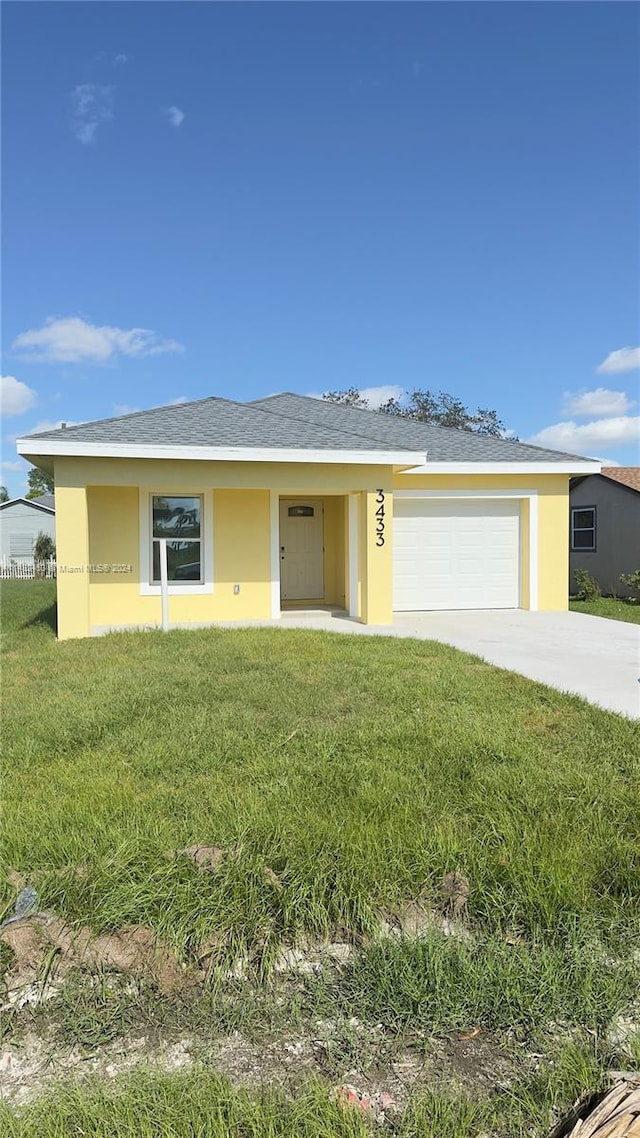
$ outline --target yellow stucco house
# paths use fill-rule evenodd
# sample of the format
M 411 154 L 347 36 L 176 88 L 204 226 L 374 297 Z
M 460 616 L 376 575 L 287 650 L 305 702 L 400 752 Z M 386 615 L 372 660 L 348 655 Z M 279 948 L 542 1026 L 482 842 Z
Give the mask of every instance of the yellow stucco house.
M 284 393 L 247 404 L 213 398 L 45 432 L 18 440 L 18 453 L 55 476 L 59 639 L 89 636 L 124 628 L 201 626 L 223 621 L 276 619 L 289 607 L 335 606 L 363 623 L 387 625 L 396 611 L 513 608 L 559 610 L 567 608 L 569 480 L 572 475 L 598 473 L 600 463 L 511 441 L 481 436 Z

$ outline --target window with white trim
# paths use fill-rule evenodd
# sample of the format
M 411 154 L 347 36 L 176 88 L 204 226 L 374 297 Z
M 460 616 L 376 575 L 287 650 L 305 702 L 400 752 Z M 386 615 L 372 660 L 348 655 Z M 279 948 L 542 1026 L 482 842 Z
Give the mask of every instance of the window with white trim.
M 596 550 L 596 507 L 577 507 L 571 509 L 571 552 L 584 552 Z
M 204 571 L 202 555 L 202 529 L 203 501 L 201 496 L 177 496 L 151 495 L 151 549 L 150 584 L 160 585 L 160 539 L 167 539 L 167 575 L 169 583 L 176 586 L 204 584 Z

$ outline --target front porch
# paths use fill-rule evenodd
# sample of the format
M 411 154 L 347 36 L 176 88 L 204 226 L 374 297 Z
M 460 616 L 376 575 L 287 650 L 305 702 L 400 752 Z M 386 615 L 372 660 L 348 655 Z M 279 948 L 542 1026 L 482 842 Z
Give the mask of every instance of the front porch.
M 278 520 L 278 537 L 280 592 L 280 604 L 283 611 L 294 609 L 315 609 L 319 606 L 346 609 L 349 553 L 347 527 L 348 495 L 323 496 L 279 497 Z
M 363 489 L 364 469 L 354 470 L 355 489 L 344 489 L 344 471 L 323 471 L 323 479 L 298 476 L 288 484 L 284 476 L 277 487 L 211 484 L 220 471 L 204 464 L 197 472 L 191 467 L 173 472 L 170 484 L 151 474 L 145 484 L 66 485 L 58 480 L 58 637 L 66 639 L 134 628 L 192 628 L 250 621 L 278 620 L 288 625 L 296 615 L 310 618 L 316 613 L 375 625 L 391 623 L 391 491 Z M 382 472 L 376 471 L 368 483 L 380 486 Z M 304 493 L 304 481 L 317 483 L 309 494 Z
M 272 618 L 315 615 L 347 618 L 361 622 L 386 624 L 391 622 L 391 551 L 389 526 L 391 521 L 391 496 L 387 491 L 377 490 L 373 493 L 329 493 L 308 495 L 271 492 L 271 546 Z

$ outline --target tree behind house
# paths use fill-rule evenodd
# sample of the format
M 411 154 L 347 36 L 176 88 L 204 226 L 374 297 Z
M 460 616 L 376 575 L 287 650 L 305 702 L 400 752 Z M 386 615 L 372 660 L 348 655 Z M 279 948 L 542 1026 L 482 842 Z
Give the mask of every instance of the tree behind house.
M 432 423 L 439 426 L 460 429 L 491 437 L 506 437 L 505 427 L 495 411 L 480 407 L 473 411 L 466 407 L 460 399 L 448 393 L 417 390 L 406 393 L 400 400 L 392 398 L 378 408 L 372 408 L 367 399 L 355 388 L 350 388 L 343 391 L 331 391 L 322 396 L 325 400 L 357 408 L 374 410 L 399 417 L 421 422 Z
M 33 553 L 37 576 L 45 576 L 44 566 L 47 562 L 55 558 L 56 550 L 54 539 L 49 535 L 41 531 L 37 535 L 34 545 Z
M 50 494 L 54 493 L 54 480 L 43 471 L 37 468 L 32 468 L 28 474 L 28 489 L 26 495 L 26 499 L 32 499 L 45 494 Z

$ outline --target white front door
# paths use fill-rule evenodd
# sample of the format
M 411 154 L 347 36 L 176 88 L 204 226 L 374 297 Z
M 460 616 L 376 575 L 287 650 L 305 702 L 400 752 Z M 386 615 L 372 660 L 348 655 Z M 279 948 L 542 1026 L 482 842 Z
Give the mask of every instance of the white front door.
M 285 600 L 321 600 L 324 595 L 323 564 L 323 505 L 321 500 L 313 499 L 284 500 L 280 500 L 280 564 L 281 598 Z

